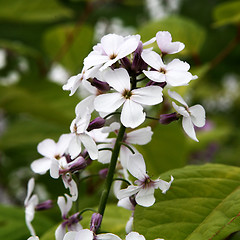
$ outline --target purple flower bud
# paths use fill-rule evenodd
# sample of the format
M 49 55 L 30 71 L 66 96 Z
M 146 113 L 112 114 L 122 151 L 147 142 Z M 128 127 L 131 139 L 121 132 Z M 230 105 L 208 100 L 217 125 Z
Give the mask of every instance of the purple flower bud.
M 94 232 L 95 234 L 99 228 L 100 228 L 102 220 L 102 215 L 98 213 L 93 213 L 91 220 L 90 226 L 90 230 Z
M 108 168 L 103 168 L 105 169 L 101 169 L 99 172 L 99 176 L 103 179 L 105 179 L 107 175 L 108 171 Z
M 141 54 L 143 50 L 143 43 L 140 41 L 138 46 L 134 53 L 133 61 L 132 66 L 132 70 L 134 70 L 136 72 L 140 71 L 145 70 L 147 69 L 147 65 L 143 60 L 141 57 Z
M 99 81 L 97 78 L 93 78 L 91 82 L 91 85 L 95 87 L 99 90 L 104 93 L 105 92 L 109 91 L 110 89 L 110 87 L 108 83 L 106 82 Z
M 168 84 L 165 82 L 155 82 L 151 80 L 145 85 L 148 86 L 161 86 L 159 87 L 163 88 Z
M 87 129 L 87 131 L 90 131 L 94 129 L 98 129 L 103 127 L 105 123 L 105 119 L 101 118 L 102 117 L 98 117 L 96 118 L 89 123 L 89 125 Z
M 87 167 L 87 164 L 84 158 L 80 156 L 78 158 L 71 163 L 69 163 L 69 171 L 72 172 L 79 171 L 77 170 L 83 169 Z
M 174 113 L 166 114 L 164 114 L 160 115 L 160 120 L 159 120 L 161 124 L 168 124 L 174 121 L 179 119 L 179 117 L 177 113 L 175 111 Z
M 36 211 L 46 210 L 52 208 L 53 207 L 53 203 L 52 200 L 49 200 L 45 201 L 37 205 L 35 208 Z
M 126 70 L 131 70 L 131 64 L 130 60 L 126 57 L 125 57 L 120 60 L 121 62 L 121 63 Z

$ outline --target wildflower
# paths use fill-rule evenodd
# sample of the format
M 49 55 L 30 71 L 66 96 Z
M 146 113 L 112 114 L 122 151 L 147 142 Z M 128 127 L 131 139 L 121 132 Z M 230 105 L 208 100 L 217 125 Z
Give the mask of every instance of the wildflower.
M 136 203 L 142 206 L 148 207 L 153 205 L 155 201 L 154 193 L 155 189 L 159 188 L 159 189 L 163 191 L 161 192 L 165 194 L 166 192 L 170 187 L 173 180 L 173 179 L 172 175 L 170 183 L 160 179 L 152 180 L 150 178 L 147 174 L 146 171 L 146 166 L 143 158 L 141 154 L 135 154 L 130 156 L 127 169 L 133 176 L 137 178 L 136 182 L 134 183 L 138 186 L 132 185 L 128 186 L 128 187 L 129 188 L 120 190 L 117 195 L 118 199 L 120 199 L 132 196 L 132 195 L 136 194 Z
M 122 123 L 125 127 L 129 127 L 134 128 L 138 126 L 145 121 L 145 115 L 142 105 L 154 105 L 158 104 L 163 101 L 162 94 L 162 88 L 157 86 L 150 86 L 131 90 L 130 77 L 125 69 L 118 69 L 114 70 L 110 70 L 105 73 L 105 81 L 118 92 L 104 94 L 97 96 L 94 102 L 95 108 L 98 111 L 108 113 L 114 112 L 117 109 L 123 105 L 120 119 Z
M 204 108 L 200 105 L 198 104 L 191 107 L 188 107 L 187 103 L 184 100 L 178 93 L 168 90 L 168 93 L 170 97 L 179 102 L 183 106 L 178 106 L 175 102 L 171 102 L 174 108 L 179 114 L 183 116 L 182 123 L 183 128 L 185 132 L 189 137 L 198 142 L 195 131 L 194 126 L 194 125 L 198 127 L 203 127 L 205 124 L 205 112 Z

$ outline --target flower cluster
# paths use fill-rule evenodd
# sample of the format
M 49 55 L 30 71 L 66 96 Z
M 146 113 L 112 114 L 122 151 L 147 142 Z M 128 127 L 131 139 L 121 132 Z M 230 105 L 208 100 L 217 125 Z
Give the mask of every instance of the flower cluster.
M 173 42 L 169 32 L 158 32 L 155 37 L 144 44 L 141 40 L 140 34 L 124 37 L 114 34 L 109 34 L 103 37 L 84 60 L 84 65 L 81 73 L 70 78 L 62 89 L 70 91 L 70 97 L 79 89 L 83 89 L 89 95 L 77 104 L 75 111 L 76 116 L 70 126 L 70 131 L 60 136 L 58 143 L 51 139 L 44 139 L 38 146 L 38 151 L 43 157 L 32 162 L 31 167 L 35 173 L 44 174 L 49 170 L 51 178 L 61 178 L 65 187 L 70 193 L 59 196 L 57 201 L 63 220 L 55 232 L 56 240 L 101 239 L 121 240 L 118 236 L 110 233 L 106 234 L 99 234 L 102 219 L 114 176 L 119 180 L 115 185 L 115 193 L 119 201 L 118 205 L 126 208 L 132 211 L 132 215 L 127 224 L 126 229 L 127 233 L 126 240 L 145 239 L 142 235 L 132 231 L 132 223 L 136 204 L 146 207 L 151 207 L 155 203 L 154 191 L 159 188 L 164 195 L 169 189 L 173 181 L 173 177 L 169 176 L 169 182 L 159 178 L 152 180 L 147 172 L 144 158 L 134 145 L 144 145 L 150 142 L 153 134 L 151 127 L 145 124 L 152 106 L 156 107 L 163 102 L 164 88 L 168 88 L 168 95 L 182 105 L 180 106 L 172 101 L 173 109 L 177 112 L 160 115 L 157 119 L 164 125 L 182 117 L 182 126 L 187 135 L 197 142 L 194 126 L 201 127 L 205 124 L 205 111 L 201 105 L 189 106 L 178 93 L 170 90 L 175 87 L 188 85 L 190 81 L 196 79 L 189 71 L 191 65 L 178 59 L 174 59 L 169 62 L 166 61 L 166 55 L 178 53 L 185 48 L 184 44 L 179 42 Z M 72 205 L 77 204 L 78 194 L 78 181 L 84 175 L 84 171 L 94 160 L 104 164 L 109 164 L 108 171 L 104 165 L 100 175 L 105 175 L 106 187 L 101 198 L 98 210 L 92 217 L 90 229 L 83 229 L 79 222 L 82 218 L 81 212 L 73 212 Z M 33 188 L 33 184 L 31 179 L 29 193 L 25 201 L 27 225 L 32 235 L 36 236 L 31 224 L 38 201 L 35 195 L 30 198 Z M 160 54 L 154 51 L 151 46 L 155 41 L 158 45 Z M 127 188 L 122 188 L 122 182 L 130 184 Z

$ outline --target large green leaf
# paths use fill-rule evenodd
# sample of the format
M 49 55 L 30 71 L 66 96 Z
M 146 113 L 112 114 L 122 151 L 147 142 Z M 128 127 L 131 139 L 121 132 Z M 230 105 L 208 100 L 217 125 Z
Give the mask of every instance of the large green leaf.
M 173 16 L 157 21 L 148 23 L 140 29 L 139 28 L 139 33 L 142 37 L 143 41 L 146 41 L 155 36 L 158 31 L 168 31 L 172 34 L 173 41 L 179 41 L 184 43 L 185 45 L 185 49 L 180 53 L 183 54 L 191 54 L 193 55 L 199 53 L 204 42 L 206 35 L 205 29 L 201 26 L 194 22 L 193 20 L 178 16 Z
M 66 68 L 74 73 L 79 73 L 80 69 L 83 64 L 83 59 L 87 56 L 90 51 L 92 46 L 93 30 L 92 28 L 86 25 L 75 26 L 69 25 L 61 25 L 49 30 L 44 37 L 44 46 L 46 51 L 53 60 L 61 62 Z
M 215 8 L 213 14 L 215 21 L 214 25 L 217 26 L 222 26 L 228 24 L 239 24 L 240 22 L 240 2 L 238 1 L 228 1 L 220 4 Z
M 21 209 L 16 207 L 0 205 L 0 239 L 11 240 L 20 240 L 27 239 L 30 235 L 29 231 L 26 226 L 25 221 L 24 209 L 23 208 Z M 35 218 L 33 221 L 33 225 L 38 235 L 40 235 L 44 232 L 50 227 L 52 226 L 53 222 L 49 219 L 37 213 L 35 214 Z
M 148 240 L 160 237 L 166 240 L 218 240 L 222 240 L 232 233 L 240 230 L 240 220 L 239 216 L 240 202 L 240 168 L 230 166 L 214 164 L 209 164 L 200 166 L 188 166 L 184 168 L 170 171 L 162 175 L 163 179 L 169 180 L 169 176 L 173 175 L 175 179 L 169 191 L 164 195 L 157 190 L 155 194 L 157 200 L 155 204 L 149 208 L 137 207 L 135 213 L 135 219 L 134 226 L 135 230 L 145 235 Z
M 56 21 L 62 18 L 70 17 L 73 13 L 68 9 L 60 4 L 59 1 L 55 0 L 50 0 L 46 1 L 38 0 L 31 1 L 25 0 L 11 0 L 10 4 L 8 0 L 1 0 L 0 17 L 0 19 L 5 20 L 18 22 L 21 21 L 41 22 L 44 21 L 44 22 L 48 21 Z

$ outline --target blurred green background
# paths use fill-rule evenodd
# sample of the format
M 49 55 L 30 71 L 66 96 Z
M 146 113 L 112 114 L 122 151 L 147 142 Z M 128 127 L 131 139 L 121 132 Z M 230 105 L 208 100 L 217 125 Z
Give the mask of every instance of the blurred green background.
M 80 92 L 69 98 L 69 92 L 62 91 L 62 86 L 70 76 L 78 74 L 81 70 L 83 60 L 104 34 L 111 33 L 126 35 L 140 33 L 144 42 L 155 36 L 156 32 L 167 29 L 172 35 L 174 41 L 182 41 L 186 46 L 182 52 L 174 56 L 191 63 L 191 72 L 200 76 L 197 80 L 191 82 L 189 86 L 176 89 L 187 98 L 189 105 L 199 103 L 203 105 L 207 112 L 207 126 L 197 132 L 200 142 L 196 143 L 184 135 L 180 122 L 175 122 L 167 126 L 163 126 L 155 122 L 146 122 L 152 126 L 154 133 L 152 142 L 139 148 L 146 160 L 149 173 L 156 177 L 168 170 L 191 164 L 202 164 L 208 162 L 240 166 L 240 131 L 239 127 L 240 111 L 240 44 L 240 1 L 202 0 L 102 0 L 89 1 L 79 0 L 10 0 L 0 0 L 0 203 L 0 215 L 1 239 L 20 240 L 30 235 L 24 224 L 23 201 L 25 197 L 27 180 L 34 175 L 38 181 L 36 189 L 42 200 L 49 198 L 55 199 L 65 191 L 60 180 L 52 180 L 50 176 L 35 176 L 30 169 L 31 161 L 41 157 L 36 149 L 38 143 L 46 138 L 58 139 L 61 134 L 69 132 L 69 126 L 74 116 L 74 108 L 81 98 Z M 80 203 L 84 207 L 97 205 L 100 188 L 95 184 L 98 179 L 92 179 L 82 186 Z M 49 227 L 60 221 L 59 210 L 55 207 L 46 216 L 39 214 L 36 224 L 39 235 L 43 234 Z M 12 227 L 22 230 L 8 238 Z M 89 169 L 94 173 L 102 166 L 96 164 Z M 159 112 L 153 110 L 152 115 L 158 116 Z M 6 207 L 6 205 L 18 206 L 21 208 Z

